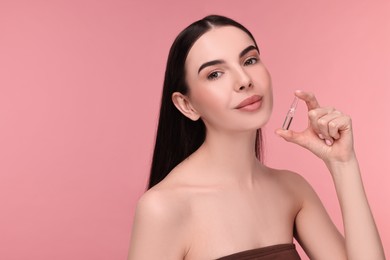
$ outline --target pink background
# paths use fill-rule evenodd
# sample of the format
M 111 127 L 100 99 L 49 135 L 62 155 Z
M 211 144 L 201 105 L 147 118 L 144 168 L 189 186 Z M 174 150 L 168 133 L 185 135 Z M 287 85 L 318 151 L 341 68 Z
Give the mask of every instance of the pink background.
M 354 121 L 356 144 L 367 192 L 382 238 L 386 252 L 390 256 L 390 213 L 389 209 L 390 189 L 389 118 L 390 80 L 390 1 L 384 0 L 315 1 L 263 0 L 241 1 L 211 0 L 183 1 L 135 1 L 113 0 L 35 1 L 1 0 L 0 6 L 0 259 L 76 259 L 126 259 L 135 204 L 145 187 L 150 163 L 160 99 L 165 62 L 170 45 L 177 33 L 191 22 L 211 13 L 223 14 L 236 19 L 249 28 L 258 40 L 263 58 L 273 77 L 275 106 L 273 116 L 266 128 L 266 162 L 273 167 L 288 168 L 301 173 L 316 189 L 337 225 L 341 227 L 341 218 L 331 179 L 322 162 L 301 148 L 284 142 L 273 134 L 274 129 L 281 125 L 295 89 L 303 89 L 315 92 L 321 104 L 334 106 L 351 115 Z M 306 123 L 304 108 L 301 103 L 293 128 L 302 129 Z

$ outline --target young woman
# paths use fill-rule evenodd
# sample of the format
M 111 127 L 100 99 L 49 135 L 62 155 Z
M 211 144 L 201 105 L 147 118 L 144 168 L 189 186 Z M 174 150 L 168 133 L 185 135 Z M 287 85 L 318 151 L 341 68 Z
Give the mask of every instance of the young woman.
M 252 34 L 239 23 L 222 16 L 209 16 L 192 24 L 179 34 L 172 46 L 168 58 L 156 141 L 148 191 L 142 197 L 137 206 L 129 254 L 130 260 L 168 259 L 300 259 L 293 243 L 294 236 L 311 259 L 384 259 L 383 249 L 365 194 L 356 157 L 354 152 L 351 119 L 338 110 L 321 107 L 313 94 L 296 90 L 295 95 L 307 104 L 309 121 L 307 129 L 301 133 L 279 129 L 275 132 L 285 139 L 310 150 L 325 162 L 333 178 L 343 216 L 345 239 L 334 226 L 319 199 L 308 183 L 299 175 L 289 171 L 272 169 L 261 163 L 261 129 L 268 121 L 272 108 L 272 92 L 270 75 L 261 60 L 258 47 Z

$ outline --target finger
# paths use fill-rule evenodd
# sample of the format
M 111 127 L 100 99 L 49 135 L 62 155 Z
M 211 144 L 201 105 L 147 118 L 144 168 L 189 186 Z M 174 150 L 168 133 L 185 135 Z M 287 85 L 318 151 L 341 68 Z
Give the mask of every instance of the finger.
M 320 120 L 320 119 L 325 116 L 329 114 L 329 109 L 327 108 L 319 108 L 311 110 L 308 112 L 309 122 L 309 123 L 314 132 L 318 135 L 321 134 L 322 131 L 321 131 L 324 127 L 324 126 L 319 124 L 323 123 L 321 124 L 325 123 Z M 321 137 L 319 137 L 323 139 L 325 138 Z
M 350 117 L 345 115 L 341 115 L 341 116 L 336 117 L 328 123 L 329 131 L 329 135 L 336 140 L 340 138 L 341 136 L 341 132 L 346 130 L 351 129 L 351 121 Z
M 338 131 L 334 129 L 334 128 L 336 121 L 332 122 L 343 115 L 339 111 L 332 109 L 328 111 L 328 113 L 319 118 L 317 122 L 318 122 L 318 128 L 319 132 L 323 137 L 323 139 L 328 140 L 332 143 L 333 138 L 338 140 L 339 136 Z M 332 132 L 329 130 L 332 129 Z
M 307 149 L 309 149 L 310 145 L 312 145 L 316 142 L 315 139 L 315 135 L 312 136 L 312 137 L 308 137 L 307 133 L 305 134 L 302 132 L 296 132 L 292 130 L 291 130 L 278 129 L 274 132 L 285 140 L 285 141 L 299 145 Z M 318 139 L 318 141 L 322 142 L 322 141 Z M 312 139 L 313 136 L 314 139 Z
M 309 111 L 313 109 L 319 108 L 320 106 L 314 94 L 309 92 L 306 92 L 301 90 L 297 90 L 296 92 L 295 90 L 295 94 L 299 99 L 304 100 L 307 106 Z
M 305 145 L 299 137 L 299 134 L 291 130 L 278 129 L 274 132 L 278 135 L 283 138 L 288 142 L 296 143 L 297 144 L 302 146 L 306 146 Z

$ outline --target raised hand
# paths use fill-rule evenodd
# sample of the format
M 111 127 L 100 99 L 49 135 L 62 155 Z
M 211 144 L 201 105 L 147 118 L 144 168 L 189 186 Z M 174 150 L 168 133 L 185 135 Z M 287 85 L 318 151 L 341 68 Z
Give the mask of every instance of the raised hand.
M 312 93 L 301 91 L 296 91 L 295 95 L 306 103 L 308 110 L 308 126 L 303 132 L 297 132 L 290 130 L 277 129 L 276 133 L 287 141 L 297 144 L 309 150 L 322 159 L 327 163 L 338 162 L 346 162 L 355 158 L 353 143 L 353 135 L 351 118 L 338 110 L 330 107 L 321 107 L 316 98 Z

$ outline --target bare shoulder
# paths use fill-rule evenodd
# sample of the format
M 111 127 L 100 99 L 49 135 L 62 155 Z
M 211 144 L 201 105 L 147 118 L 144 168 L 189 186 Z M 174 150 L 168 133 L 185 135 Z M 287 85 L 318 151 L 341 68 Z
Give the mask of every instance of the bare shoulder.
M 295 219 L 295 237 L 305 251 L 310 259 L 345 259 L 345 251 L 343 238 L 333 223 L 326 211 L 320 199 L 310 184 L 300 175 L 291 171 L 281 170 L 273 170 L 274 176 L 288 189 L 293 193 L 300 202 L 300 208 Z M 318 240 L 318 234 L 321 234 L 321 240 Z
M 140 199 L 137 204 L 136 211 L 139 214 L 143 214 L 150 215 L 157 218 L 161 220 L 169 221 L 173 221 L 176 223 L 181 220 L 183 216 L 188 210 L 187 204 L 182 202 L 185 202 L 185 197 L 180 189 L 171 185 L 164 185 L 162 182 L 161 185 L 157 185 L 151 189 L 145 192 Z
M 315 193 L 312 187 L 304 177 L 297 173 L 292 171 L 268 168 L 269 170 L 272 174 L 277 180 L 277 181 L 287 189 L 291 191 L 295 194 L 303 196 L 302 197 L 302 199 L 309 194 Z
M 296 203 L 300 204 L 299 211 L 301 211 L 305 206 L 310 205 L 317 205 L 322 207 L 322 203 L 316 192 L 311 185 L 303 176 L 298 173 L 288 170 L 270 169 L 271 173 L 281 186 L 294 198 Z
M 161 183 L 161 185 L 157 185 L 146 192 L 140 199 L 137 204 L 131 238 L 130 246 L 129 259 L 157 259 L 162 255 L 167 256 L 167 259 L 182 259 L 188 250 L 187 248 L 188 242 L 189 215 L 190 213 L 188 204 L 185 201 L 185 196 L 182 196 L 180 189 L 172 187 L 169 183 Z
M 160 182 L 144 193 L 138 202 L 136 211 L 149 213 L 162 218 L 169 218 L 175 221 L 180 221 L 189 209 L 189 205 L 188 201 L 190 198 L 190 194 L 188 191 L 188 182 L 185 177 L 188 167 L 183 167 L 182 163 L 177 166 Z

